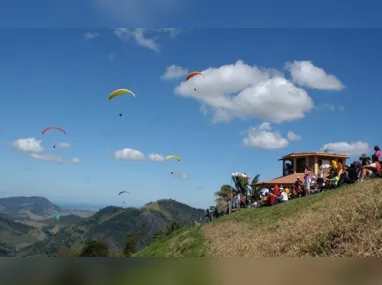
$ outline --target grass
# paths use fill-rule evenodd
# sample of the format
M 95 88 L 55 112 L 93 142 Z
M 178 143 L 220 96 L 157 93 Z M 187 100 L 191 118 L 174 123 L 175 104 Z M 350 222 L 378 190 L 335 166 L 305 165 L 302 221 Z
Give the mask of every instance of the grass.
M 173 233 L 167 237 L 158 241 L 147 247 L 142 250 L 135 255 L 137 257 L 202 257 L 206 255 L 206 249 L 204 245 L 204 236 L 203 232 L 200 228 L 200 226 L 191 226 L 193 227 L 183 228 Z
M 241 257 L 245 256 L 258 257 L 284 256 L 291 257 L 314 256 L 347 257 L 377 257 L 382 256 L 382 180 L 378 179 L 343 187 L 339 189 L 318 194 L 305 198 L 296 199 L 280 205 L 258 209 L 242 209 L 231 215 L 223 217 L 201 227 L 194 227 L 176 232 L 170 236 L 151 245 L 141 251 L 136 255 L 149 257 L 154 256 L 184 256 Z

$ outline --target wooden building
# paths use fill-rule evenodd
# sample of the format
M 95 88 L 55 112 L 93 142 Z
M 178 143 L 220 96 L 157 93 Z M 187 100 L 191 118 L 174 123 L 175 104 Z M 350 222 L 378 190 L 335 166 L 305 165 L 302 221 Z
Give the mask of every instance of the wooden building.
M 345 165 L 348 158 L 348 156 L 344 154 L 335 154 L 324 152 L 302 152 L 300 153 L 293 153 L 286 155 L 279 159 L 279 161 L 282 161 L 282 176 L 270 180 L 259 182 L 254 186 L 261 187 L 265 187 L 272 186 L 275 184 L 286 186 L 290 186 L 296 181 L 297 177 L 303 178 L 305 167 L 309 166 L 313 174 L 317 175 L 321 165 L 325 165 L 330 164 L 332 160 L 338 161 L 341 160 Z M 286 164 L 289 166 L 289 172 L 285 170 L 287 170 Z

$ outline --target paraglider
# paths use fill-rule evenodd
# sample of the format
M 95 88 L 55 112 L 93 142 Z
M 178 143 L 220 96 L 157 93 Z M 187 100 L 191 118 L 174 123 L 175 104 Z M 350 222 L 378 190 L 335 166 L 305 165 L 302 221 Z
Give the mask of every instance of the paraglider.
M 181 160 L 179 156 L 172 155 L 168 155 L 167 157 L 166 155 L 166 160 L 172 159 L 172 158 L 177 160 L 179 163 Z
M 43 136 L 47 131 L 54 130 L 58 130 L 62 132 L 66 135 L 66 131 L 63 129 L 59 127 L 49 127 L 45 128 L 42 132 Z
M 127 89 L 118 89 L 116 90 L 115 90 L 111 93 L 109 94 L 108 99 L 109 101 L 116 97 L 121 95 L 124 94 L 129 94 L 134 97 L 136 97 L 136 95 L 131 91 Z M 122 118 L 123 114 L 121 111 L 119 114 L 120 118 L 121 116 Z
M 197 71 L 194 71 L 190 73 L 186 78 L 187 81 L 193 77 L 197 75 L 203 75 L 201 76 L 205 77 L 201 72 Z M 196 91 L 196 88 L 194 88 L 194 91 Z
M 52 127 L 48 127 L 43 130 L 42 131 L 42 135 L 43 135 L 47 132 L 51 130 L 57 130 L 63 132 L 66 136 L 66 131 L 63 129 L 59 127 L 55 127 L 51 126 Z M 55 144 L 54 146 L 53 144 L 53 148 L 56 148 Z
M 188 75 L 186 79 L 187 81 L 193 77 L 197 75 L 203 75 L 201 76 L 205 77 L 201 72 L 197 71 L 194 71 L 192 72 Z
M 122 191 L 117 194 L 120 195 L 124 193 L 128 193 L 126 194 L 130 195 L 130 193 L 126 191 Z

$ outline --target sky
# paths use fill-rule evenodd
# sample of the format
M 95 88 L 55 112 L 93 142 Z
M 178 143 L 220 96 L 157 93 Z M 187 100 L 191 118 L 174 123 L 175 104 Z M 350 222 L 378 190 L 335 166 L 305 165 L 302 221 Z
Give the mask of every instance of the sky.
M 0 112 L 0 197 L 19 196 L 43 196 L 54 201 L 95 204 L 137 206 L 163 198 L 171 198 L 203 209 L 213 203 L 213 194 L 224 184 L 229 184 L 232 171 L 246 172 L 251 178 L 260 173 L 262 180 L 280 176 L 282 172 L 280 157 L 291 152 L 316 151 L 328 148 L 338 153 L 346 153 L 354 159 L 364 152 L 371 154 L 373 145 L 380 144 L 382 137 L 378 130 L 382 30 L 374 29 L 318 29 L 184 28 L 97 28 L 94 24 L 98 18 L 101 27 L 110 25 L 101 21 L 99 6 L 112 4 L 100 0 L 89 15 L 80 21 L 74 12 L 72 26 L 59 20 L 70 10 L 45 6 L 57 23 L 39 23 L 27 17 L 16 23 L 9 16 L 14 11 L 10 3 L 0 9 L 0 36 L 2 40 L 0 58 L 1 97 Z M 107 98 L 112 90 L 126 88 L 134 92 L 137 96 L 122 95 L 109 102 Z M 360 16 L 352 22 L 343 16 L 343 26 L 367 26 L 360 7 Z M 120 14 L 105 11 L 104 18 L 122 25 Z M 207 20 L 202 12 L 200 26 L 213 26 L 214 18 Z M 51 130 L 42 135 L 42 129 L 51 126 L 62 127 L 66 132 Z M 186 82 L 186 75 L 195 70 L 203 73 Z M 167 155 L 179 155 L 181 161 L 163 159 Z M 22 28 L 28 22 L 45 28 Z M 186 16 L 182 25 L 179 18 L 177 26 L 190 27 Z M 86 11 L 92 1 L 79 2 Z M 135 6 L 140 11 L 147 19 L 150 12 Z M 368 24 L 378 26 L 370 13 Z M 124 197 L 116 195 L 125 190 L 131 194 Z M 331 21 L 322 19 L 321 26 Z M 132 19 L 131 26 L 140 22 Z M 158 15 L 157 23 L 164 23 Z M 167 13 L 181 10 L 177 7 Z M 163 1 L 171 6 L 173 1 Z M 280 16 L 279 26 L 284 19 Z

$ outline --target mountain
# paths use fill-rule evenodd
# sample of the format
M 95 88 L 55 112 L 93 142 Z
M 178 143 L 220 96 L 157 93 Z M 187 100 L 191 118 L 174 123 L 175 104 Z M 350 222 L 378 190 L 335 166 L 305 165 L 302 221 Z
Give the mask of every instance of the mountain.
M 18 197 L 0 198 L 0 217 L 2 217 L 13 221 L 20 222 L 37 221 L 41 220 L 55 216 L 57 212 L 61 210 L 58 206 L 52 203 L 47 199 L 43 197 L 36 197 Z
M 0 256 L 11 256 L 15 254 L 19 250 L 34 243 L 46 238 L 46 235 L 41 231 L 33 227 L 23 224 L 11 221 L 0 217 Z
M 196 209 L 189 206 L 170 199 L 171 200 L 160 200 L 156 202 L 149 203 L 140 209 L 134 208 L 125 208 L 110 206 L 102 209 L 89 218 L 83 219 L 76 223 L 62 227 L 56 233 L 45 240 L 34 244 L 21 251 L 17 256 L 36 256 L 40 255 L 57 256 L 61 250 L 68 249 L 79 251 L 87 241 L 96 240 L 106 242 L 109 246 L 109 250 L 119 252 L 123 250 L 127 233 L 138 233 L 138 249 L 144 248 L 153 235 L 158 231 L 166 231 L 166 227 L 172 220 L 184 226 L 200 220 L 204 213 L 203 209 Z

